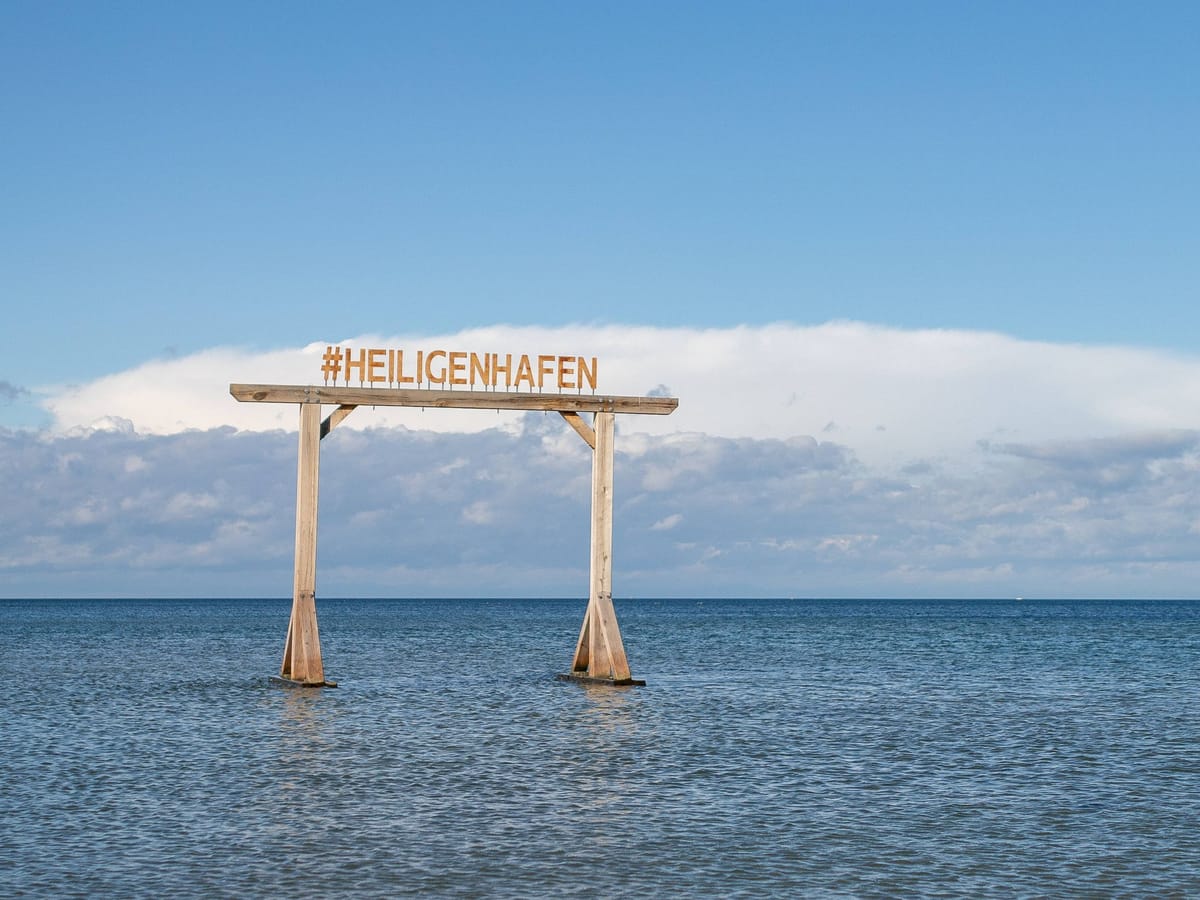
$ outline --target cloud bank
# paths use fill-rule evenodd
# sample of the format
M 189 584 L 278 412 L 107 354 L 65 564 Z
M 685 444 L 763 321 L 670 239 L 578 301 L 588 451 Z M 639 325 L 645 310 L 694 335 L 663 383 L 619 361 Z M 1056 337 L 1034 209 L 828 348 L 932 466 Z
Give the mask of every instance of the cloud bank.
M 614 587 L 616 596 L 1195 596 L 1200 577 L 1200 362 L 1148 350 L 1048 345 L 971 332 L 901 331 L 847 322 L 809 328 L 786 325 L 720 330 L 629 328 L 489 328 L 448 335 L 370 336 L 329 343 L 596 355 L 602 393 L 677 394 L 681 409 L 670 417 L 618 417 Z M 229 381 L 316 383 L 323 343 L 263 353 L 228 347 L 148 364 L 82 385 L 47 392 L 56 427 L 42 431 L 0 431 L 0 592 L 5 596 L 287 596 L 291 581 L 296 446 L 294 405 L 238 404 L 227 393 Z M 584 596 L 587 583 L 590 456 L 579 438 L 554 414 L 359 409 L 323 443 L 318 591 L 325 596 Z
M 729 438 L 782 439 L 808 434 L 849 447 L 867 464 L 905 464 L 917 459 L 974 456 L 980 443 L 1036 443 L 1200 426 L 1200 360 L 1146 349 L 1046 344 L 977 331 L 901 330 L 847 321 L 809 327 L 784 324 L 707 330 L 616 326 L 544 328 L 497 326 L 441 335 L 407 334 L 330 339 L 304 347 L 260 352 L 237 348 L 216 348 L 176 359 L 154 361 L 82 385 L 40 389 L 57 430 L 94 426 L 101 416 L 128 420 L 140 434 L 166 434 L 231 425 L 243 431 L 296 427 L 292 406 L 235 403 L 228 395 L 229 382 L 320 383 L 320 356 L 327 342 L 345 346 L 424 347 L 522 353 L 576 353 L 600 359 L 600 393 L 639 394 L 668 391 L 682 401 L 675 415 L 622 420 L 625 430 L 656 435 L 698 433 Z M 347 419 L 347 427 L 404 426 L 443 433 L 480 431 L 516 421 L 515 413 L 378 409 Z
M 1173 431 L 1052 444 L 1011 444 L 989 447 L 981 474 L 970 476 L 928 463 L 894 475 L 868 469 L 845 447 L 807 437 L 754 439 L 688 435 L 643 436 L 634 452 L 617 451 L 614 574 L 616 596 L 1193 596 L 1200 571 L 1200 431 Z M 0 522 L 0 590 L 6 596 L 286 596 L 290 590 L 296 442 L 294 434 L 226 429 L 149 436 L 118 429 L 63 435 L 0 431 L 0 499 L 8 513 Z M 518 434 L 496 428 L 471 435 L 390 429 L 336 432 L 323 446 L 318 591 L 325 596 L 585 596 L 588 565 L 589 457 L 581 440 L 551 419 L 528 413 Z

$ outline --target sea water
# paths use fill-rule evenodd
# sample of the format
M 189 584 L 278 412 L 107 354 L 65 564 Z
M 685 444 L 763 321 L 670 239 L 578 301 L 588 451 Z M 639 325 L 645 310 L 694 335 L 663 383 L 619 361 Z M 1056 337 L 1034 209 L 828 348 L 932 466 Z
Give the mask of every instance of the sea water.
M 0 601 L 0 896 L 448 896 L 465 897 L 660 896 L 1200 896 L 1200 602 L 618 600 L 618 612 L 634 675 L 649 682 L 645 688 L 586 687 L 553 679 L 568 667 L 584 609 L 582 600 L 321 600 L 318 605 L 326 672 L 338 689 L 302 690 L 273 687 L 287 625 L 289 601 Z

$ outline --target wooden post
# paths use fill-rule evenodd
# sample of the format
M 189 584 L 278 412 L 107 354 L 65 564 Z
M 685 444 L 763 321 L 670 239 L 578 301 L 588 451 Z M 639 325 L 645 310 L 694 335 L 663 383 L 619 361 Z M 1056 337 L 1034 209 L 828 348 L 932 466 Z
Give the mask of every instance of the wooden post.
M 593 425 L 594 439 L 593 460 L 590 587 L 589 600 L 569 677 L 575 680 L 595 681 L 619 685 L 644 684 L 644 681 L 632 679 L 617 620 L 611 594 L 614 450 L 614 414 L 610 412 L 596 412 Z
M 319 452 L 321 433 L 321 406 L 319 402 L 300 403 L 299 441 L 297 479 L 294 588 L 293 603 L 279 679 L 289 684 L 305 686 L 334 686 L 325 681 L 321 653 L 315 602 L 315 586 L 319 465 Z

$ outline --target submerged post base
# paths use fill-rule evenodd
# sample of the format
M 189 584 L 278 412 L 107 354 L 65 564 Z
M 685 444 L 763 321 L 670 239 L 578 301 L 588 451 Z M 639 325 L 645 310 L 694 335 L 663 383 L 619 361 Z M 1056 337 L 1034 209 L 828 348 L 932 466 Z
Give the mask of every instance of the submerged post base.
M 646 681 L 632 678 L 618 679 L 589 676 L 585 674 L 575 673 L 560 673 L 555 675 L 555 679 L 561 681 L 569 681 L 578 683 L 603 685 L 616 687 L 639 686 L 646 686 Z
M 310 683 L 299 681 L 279 676 L 269 676 L 269 682 L 274 685 L 292 688 L 337 688 L 337 682 L 326 681 Z

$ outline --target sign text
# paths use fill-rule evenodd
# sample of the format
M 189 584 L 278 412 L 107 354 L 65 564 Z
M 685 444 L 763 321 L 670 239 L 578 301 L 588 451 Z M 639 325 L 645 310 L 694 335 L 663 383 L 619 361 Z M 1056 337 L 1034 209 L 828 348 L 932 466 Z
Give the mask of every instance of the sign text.
M 519 389 L 523 386 L 541 391 L 548 388 L 597 390 L 597 357 L 484 353 L 435 349 L 411 352 L 400 349 L 354 348 L 327 345 L 322 358 L 321 371 L 325 384 L 356 381 L 361 385 L 429 386 L 439 385 L 486 389 Z

